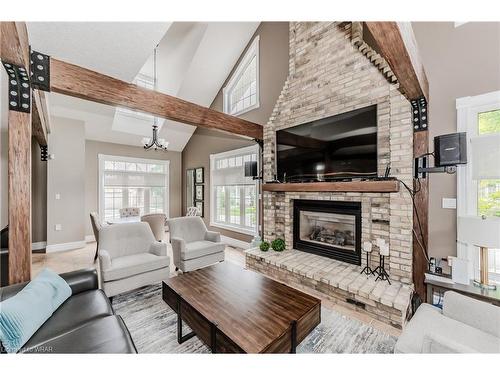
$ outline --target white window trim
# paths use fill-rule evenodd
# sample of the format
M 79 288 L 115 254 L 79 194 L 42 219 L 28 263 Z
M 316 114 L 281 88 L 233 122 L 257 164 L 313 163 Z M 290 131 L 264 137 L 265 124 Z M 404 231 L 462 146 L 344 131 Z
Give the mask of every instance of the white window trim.
M 170 160 L 152 159 L 120 156 L 114 155 L 98 154 L 98 211 L 101 218 L 104 218 L 104 183 L 103 179 L 104 169 L 104 161 L 119 161 L 135 163 L 146 163 L 163 164 L 165 167 L 165 173 L 166 185 L 164 202 L 165 202 L 164 210 L 167 217 L 170 217 L 169 212 L 170 202 L 169 204 L 170 192 L 170 171 L 169 173 L 170 165 Z
M 467 132 L 467 164 L 460 168 L 457 168 L 457 217 L 467 215 L 477 215 L 477 182 L 472 179 L 472 154 L 470 148 L 470 139 L 478 136 L 478 113 L 500 109 L 500 90 L 480 95 L 464 97 L 456 99 L 457 119 L 457 132 Z M 478 251 L 473 245 L 467 244 L 457 241 L 457 257 L 469 260 L 472 267 L 469 271 L 470 277 L 474 277 L 477 269 L 479 269 L 478 260 Z M 490 274 L 493 280 L 499 281 L 497 275 Z
M 255 230 L 248 230 L 227 224 L 222 224 L 215 221 L 215 201 L 213 185 L 212 184 L 213 178 L 213 173 L 215 166 L 215 159 L 234 156 L 249 152 L 253 152 L 257 153 L 258 171 L 260 167 L 258 154 L 259 150 L 259 145 L 255 145 L 246 147 L 210 155 L 210 182 L 209 186 L 210 192 L 210 226 L 228 230 L 235 232 L 254 236 L 258 235 L 258 231 L 260 226 L 259 220 L 260 216 L 260 200 L 258 180 L 255 180 L 256 192 L 256 212 L 257 218 L 256 222 L 257 224 Z
M 247 112 L 260 107 L 260 69 L 259 46 L 260 35 L 257 35 L 252 42 L 237 68 L 229 80 L 227 84 L 223 89 L 223 109 L 225 113 L 235 116 L 241 115 Z M 229 95 L 233 87 L 239 80 L 254 56 L 256 57 L 256 102 L 255 104 L 237 112 L 231 113 L 229 106 Z

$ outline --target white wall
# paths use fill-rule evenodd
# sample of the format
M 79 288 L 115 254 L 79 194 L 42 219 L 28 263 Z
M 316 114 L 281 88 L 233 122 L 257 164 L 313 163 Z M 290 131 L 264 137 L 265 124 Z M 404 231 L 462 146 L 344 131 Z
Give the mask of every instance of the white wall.
M 51 133 L 49 139 L 49 153 L 54 154 L 55 158 L 48 161 L 47 172 L 47 242 L 49 252 L 52 245 L 79 242 L 83 242 L 85 237 L 84 215 L 85 211 L 85 130 L 83 121 L 55 117 L 51 118 Z M 56 224 L 60 224 L 62 228 L 59 232 L 55 230 Z M 60 199 L 56 199 L 56 194 L 60 194 Z

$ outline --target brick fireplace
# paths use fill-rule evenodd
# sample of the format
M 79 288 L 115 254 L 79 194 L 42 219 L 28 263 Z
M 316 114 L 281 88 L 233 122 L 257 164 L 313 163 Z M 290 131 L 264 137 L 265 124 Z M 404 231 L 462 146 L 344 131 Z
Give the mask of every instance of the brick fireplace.
M 412 202 L 408 193 L 402 189 L 398 192 L 334 192 L 312 191 L 276 192 L 265 191 L 263 195 L 264 215 L 264 239 L 269 240 L 279 237 L 284 238 L 288 250 L 280 254 L 262 254 L 256 249 L 247 253 L 247 266 L 263 273 L 297 286 L 314 289 L 342 303 L 355 301 L 353 308 L 361 308 L 380 320 L 399 326 L 404 324 L 412 288 Z M 275 157 L 276 132 L 296 125 L 374 105 L 377 105 L 377 167 L 379 176 L 383 175 L 386 167 L 390 164 L 392 176 L 412 185 L 413 138 L 410 103 L 400 93 L 396 84 L 389 82 L 384 73 L 367 58 L 351 40 L 351 26 L 334 22 L 290 22 L 290 45 L 289 74 L 272 114 L 264 129 L 264 181 L 272 180 L 276 172 Z M 304 253 L 300 247 L 304 245 L 306 234 L 298 232 L 297 216 L 293 214 L 297 203 L 303 201 L 315 201 L 314 207 L 337 205 L 355 206 L 359 208 L 359 224 L 354 220 L 354 232 L 349 234 L 347 229 L 325 223 L 323 235 L 313 233 L 310 227 L 306 236 L 318 239 Z M 384 238 L 390 247 L 390 257 L 384 262 L 394 284 L 390 286 L 357 277 L 366 260 L 364 256 L 359 256 L 360 244 L 365 241 L 375 242 L 376 238 Z M 327 245 L 339 254 L 357 254 L 350 260 L 321 255 Z M 378 250 L 375 245 L 372 257 L 372 269 L 378 264 Z M 347 226 L 347 217 L 341 217 Z

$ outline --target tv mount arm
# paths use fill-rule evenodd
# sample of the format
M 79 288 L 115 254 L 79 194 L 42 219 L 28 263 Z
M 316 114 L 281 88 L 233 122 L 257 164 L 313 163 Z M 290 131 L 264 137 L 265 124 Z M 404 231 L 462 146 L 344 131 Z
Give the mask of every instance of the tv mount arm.
M 414 178 L 417 179 L 422 178 L 426 178 L 428 173 L 446 173 L 451 174 L 455 173 L 457 169 L 456 165 L 433 167 L 428 166 L 429 162 L 429 155 L 427 154 L 422 156 L 416 157 L 414 160 Z

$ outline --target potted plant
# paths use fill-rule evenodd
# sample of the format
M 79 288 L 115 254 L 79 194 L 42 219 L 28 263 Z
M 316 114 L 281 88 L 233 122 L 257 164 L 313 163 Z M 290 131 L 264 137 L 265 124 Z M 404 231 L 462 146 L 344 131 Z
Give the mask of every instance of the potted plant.
M 261 241 L 260 247 L 259 245 L 261 251 L 265 251 L 264 252 L 268 251 L 270 247 L 270 243 L 267 241 L 263 241 L 262 243 Z
M 271 246 L 274 251 L 280 252 L 284 250 L 286 245 L 284 240 L 280 238 L 276 238 L 276 239 L 272 241 Z

